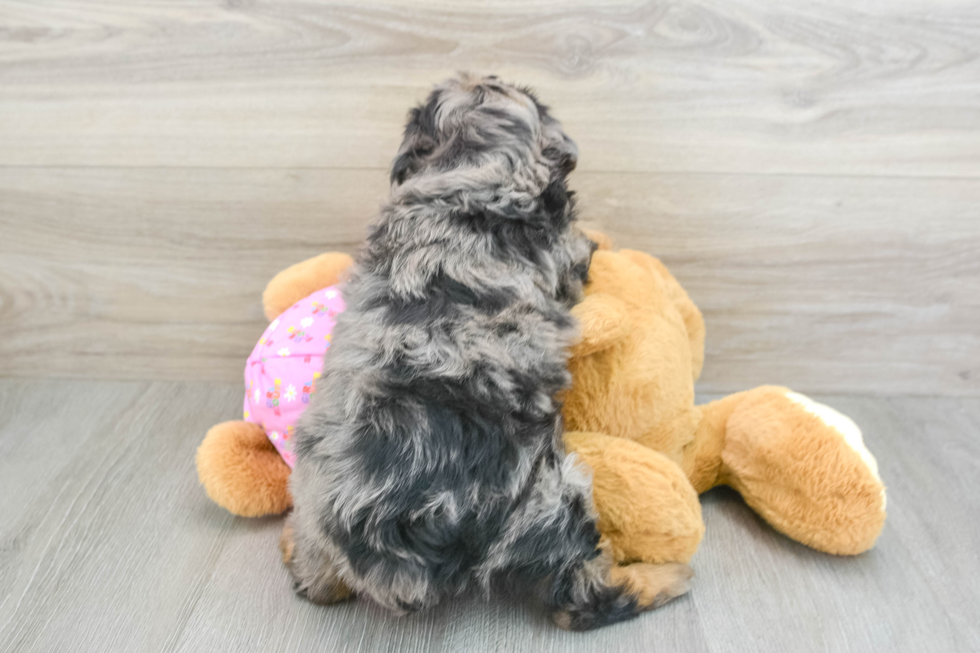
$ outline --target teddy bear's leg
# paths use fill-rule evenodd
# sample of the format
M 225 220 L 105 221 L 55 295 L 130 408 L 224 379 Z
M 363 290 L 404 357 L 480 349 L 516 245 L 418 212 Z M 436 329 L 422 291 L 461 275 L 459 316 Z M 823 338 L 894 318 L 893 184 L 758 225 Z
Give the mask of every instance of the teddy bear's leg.
M 617 563 L 640 562 L 661 564 L 688 562 L 696 551 L 704 532 L 700 505 L 697 494 L 679 466 L 664 455 L 629 440 L 596 433 L 570 432 L 565 434 L 566 447 L 592 468 L 593 498 L 599 517 L 599 530 L 610 546 L 613 558 Z
M 872 547 L 883 526 L 885 518 L 885 488 L 879 476 L 876 461 L 864 445 L 859 428 L 850 419 L 829 407 L 782 387 L 761 387 L 744 393 L 727 416 L 718 481 L 737 489 L 749 505 L 779 531 L 796 540 L 821 551 L 837 554 L 858 554 Z
M 318 290 L 338 283 L 353 263 L 353 259 L 347 254 L 335 252 L 328 252 L 296 264 L 278 273 L 268 284 L 263 294 L 263 307 L 267 319 L 271 321 L 298 301 Z
M 288 485 L 291 470 L 258 424 L 242 421 L 230 421 L 211 427 L 197 452 L 197 466 L 200 480 L 212 501 L 239 516 L 253 517 L 283 513 L 293 504 Z

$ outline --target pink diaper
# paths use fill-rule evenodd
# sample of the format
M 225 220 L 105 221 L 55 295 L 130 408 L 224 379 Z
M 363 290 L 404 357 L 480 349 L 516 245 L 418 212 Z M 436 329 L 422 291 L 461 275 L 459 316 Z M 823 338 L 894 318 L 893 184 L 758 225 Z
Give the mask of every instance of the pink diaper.
M 289 466 L 293 467 L 295 460 L 292 441 L 296 422 L 307 406 L 321 372 L 324 353 L 329 346 L 337 316 L 345 307 L 340 290 L 335 286 L 317 291 L 289 308 L 270 324 L 247 360 L 244 374 L 246 391 L 244 403 L 244 420 L 260 425 Z

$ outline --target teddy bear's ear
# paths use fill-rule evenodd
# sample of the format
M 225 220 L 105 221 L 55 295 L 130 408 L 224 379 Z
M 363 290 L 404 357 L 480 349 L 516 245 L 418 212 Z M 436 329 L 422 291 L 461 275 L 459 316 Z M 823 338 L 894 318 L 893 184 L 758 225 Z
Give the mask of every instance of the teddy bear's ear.
M 336 252 L 327 252 L 292 266 L 278 273 L 268 284 L 263 294 L 264 313 L 270 322 L 298 301 L 318 290 L 339 283 L 346 275 L 353 262 L 352 257 L 344 253 Z
M 588 296 L 572 309 L 572 315 L 578 320 L 582 339 L 572 347 L 572 356 L 586 356 L 607 349 L 625 336 L 628 330 L 628 313 L 625 303 L 614 296 L 602 293 L 597 293 Z
M 604 233 L 592 229 L 582 228 L 581 231 L 591 240 L 597 244 L 597 250 L 611 250 L 613 245 L 611 237 Z

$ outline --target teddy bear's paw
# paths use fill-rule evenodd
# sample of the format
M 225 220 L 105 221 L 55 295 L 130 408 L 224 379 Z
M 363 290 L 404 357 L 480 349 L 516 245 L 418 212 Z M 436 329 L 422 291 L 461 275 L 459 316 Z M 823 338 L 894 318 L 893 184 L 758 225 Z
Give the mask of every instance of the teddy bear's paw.
M 681 563 L 654 564 L 646 563 L 635 563 L 626 565 L 616 566 L 611 569 L 611 579 L 617 584 L 623 584 L 633 592 L 639 607 L 645 610 L 657 608 L 689 591 L 693 571 L 688 565 Z
M 828 427 L 838 434 L 851 450 L 858 454 L 860 459 L 877 481 L 881 484 L 877 461 L 864 443 L 861 430 L 853 420 L 827 405 L 817 402 L 803 394 L 790 391 L 785 393 L 786 397 L 808 413 L 816 417 Z M 886 509 L 886 496 L 883 486 L 881 492 L 882 510 Z

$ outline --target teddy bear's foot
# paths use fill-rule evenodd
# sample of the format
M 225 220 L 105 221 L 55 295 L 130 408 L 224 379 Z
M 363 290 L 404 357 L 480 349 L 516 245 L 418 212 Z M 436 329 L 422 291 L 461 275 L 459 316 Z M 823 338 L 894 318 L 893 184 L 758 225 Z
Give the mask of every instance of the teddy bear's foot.
M 200 481 L 213 501 L 236 515 L 254 517 L 283 513 L 293 504 L 288 487 L 290 469 L 260 426 L 251 422 L 231 421 L 211 427 L 197 452 L 197 464 Z
M 690 581 L 693 576 L 693 571 L 688 565 L 681 563 L 651 564 L 646 563 L 633 563 L 633 564 L 614 566 L 610 571 L 613 583 L 626 585 L 634 594 L 640 609 L 654 609 L 688 592 L 690 588 Z
M 794 392 L 788 392 L 784 395 L 808 413 L 815 416 L 822 422 L 824 426 L 833 431 L 843 440 L 846 445 L 858 455 L 870 474 L 880 483 L 880 478 L 877 461 L 864 444 L 862 432 L 854 421 L 831 407 L 813 400 L 805 395 Z M 886 492 L 883 486 L 880 491 L 883 510 L 886 506 Z
M 728 418 L 722 455 L 722 481 L 738 490 L 749 505 L 774 527 L 790 537 L 816 549 L 835 554 L 854 555 L 872 547 L 883 526 L 885 518 L 885 490 L 874 458 L 864 445 L 859 428 L 853 421 L 835 410 L 784 388 L 762 387 L 748 392 Z

